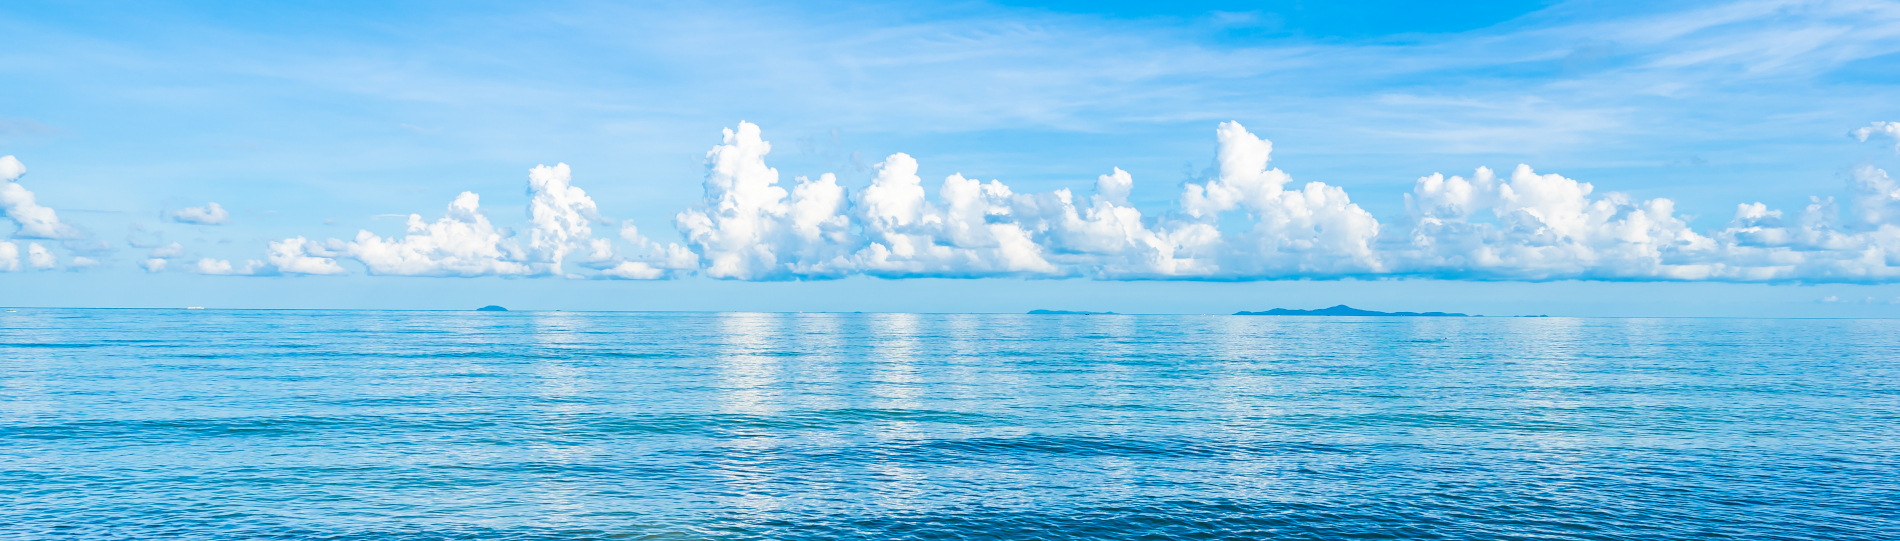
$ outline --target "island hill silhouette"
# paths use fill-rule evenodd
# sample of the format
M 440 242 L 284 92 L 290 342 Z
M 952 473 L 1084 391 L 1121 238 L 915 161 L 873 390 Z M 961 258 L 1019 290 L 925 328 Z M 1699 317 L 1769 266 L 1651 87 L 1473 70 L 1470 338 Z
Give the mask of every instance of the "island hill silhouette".
M 1385 312 L 1356 309 L 1342 304 L 1326 308 L 1311 310 L 1303 310 L 1279 308 L 1259 312 L 1241 311 L 1233 315 L 1260 316 L 1377 316 L 1400 317 L 1471 317 L 1466 314 L 1460 313 L 1434 312 Z
M 501 306 L 497 305 L 488 305 L 483 307 L 476 309 L 476 311 L 508 311 L 507 309 Z

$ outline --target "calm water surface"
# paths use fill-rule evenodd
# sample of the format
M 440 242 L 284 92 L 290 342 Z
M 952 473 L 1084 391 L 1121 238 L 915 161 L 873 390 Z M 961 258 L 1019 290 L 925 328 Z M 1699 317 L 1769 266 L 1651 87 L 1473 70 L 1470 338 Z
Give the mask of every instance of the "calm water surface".
M 73 310 L 26 309 L 0 315 L 0 539 L 347 539 L 1338 539 L 1900 539 L 1900 321 L 803 314 Z

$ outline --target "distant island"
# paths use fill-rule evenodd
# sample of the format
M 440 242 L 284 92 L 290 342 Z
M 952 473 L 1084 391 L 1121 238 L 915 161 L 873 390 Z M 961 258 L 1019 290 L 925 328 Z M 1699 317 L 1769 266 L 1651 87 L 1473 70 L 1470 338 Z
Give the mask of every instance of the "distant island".
M 488 305 L 475 310 L 478 311 L 507 311 L 507 309 L 501 306 L 497 305 Z
M 1302 310 L 1278 308 L 1266 311 L 1256 312 L 1244 311 L 1238 312 L 1233 315 L 1256 316 L 1380 316 L 1403 317 L 1470 317 L 1466 314 L 1460 313 L 1432 312 L 1384 312 L 1356 309 L 1342 304 L 1327 308 L 1311 310 Z
M 1039 310 L 1030 310 L 1027 314 L 1034 315 L 1119 315 L 1114 312 L 1100 312 L 1080 311 L 1058 310 Z

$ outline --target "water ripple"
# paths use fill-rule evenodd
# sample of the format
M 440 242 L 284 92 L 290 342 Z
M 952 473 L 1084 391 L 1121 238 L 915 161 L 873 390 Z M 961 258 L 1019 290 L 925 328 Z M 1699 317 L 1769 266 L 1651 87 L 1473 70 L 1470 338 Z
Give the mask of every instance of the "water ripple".
M 0 539 L 1155 539 L 1900 539 L 1900 389 L 1900 322 L 1869 320 L 1428 319 L 1183 316 L 1044 317 L 1009 315 L 541 313 L 82 310 L 29 310 L 0 317 Z

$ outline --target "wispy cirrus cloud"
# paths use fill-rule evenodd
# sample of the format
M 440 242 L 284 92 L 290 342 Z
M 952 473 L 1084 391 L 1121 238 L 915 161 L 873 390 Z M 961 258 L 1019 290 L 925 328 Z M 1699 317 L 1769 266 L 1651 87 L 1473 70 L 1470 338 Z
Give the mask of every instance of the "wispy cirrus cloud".
M 1838 137 L 1844 110 L 1857 122 L 1884 117 L 1882 92 L 1833 85 L 1840 69 L 1900 54 L 1900 14 L 1890 2 L 1752 1 L 1656 5 L 1641 10 L 1566 2 L 1483 28 L 1401 36 L 1314 37 L 1278 32 L 1271 13 L 1129 18 L 983 5 L 851 7 L 552 4 L 466 17 L 460 10 L 404 9 L 383 14 L 409 24 L 379 26 L 332 14 L 325 24 L 244 27 L 172 12 L 140 42 L 0 22 L 43 46 L 0 52 L 0 58 L 41 80 L 76 65 L 126 78 L 114 91 L 142 106 L 190 104 L 272 109 L 320 101 L 376 130 L 449 146 L 429 152 L 388 151 L 370 142 L 333 157 L 334 145 L 272 145 L 273 152 L 306 152 L 315 184 L 332 188 L 385 159 L 419 169 L 471 155 L 552 164 L 572 147 L 601 161 L 684 161 L 671 145 L 713 128 L 706 119 L 755 118 L 796 134 L 833 128 L 902 146 L 918 170 L 868 151 L 864 169 L 777 180 L 778 207 L 745 191 L 710 193 L 671 228 L 630 229 L 638 243 L 604 233 L 605 218 L 572 207 L 513 229 L 481 204 L 515 206 L 505 195 L 409 216 L 399 234 L 272 245 L 252 273 L 333 274 L 348 268 L 383 274 L 568 276 L 646 278 L 729 271 L 698 259 L 734 262 L 730 277 L 880 275 L 1178 276 L 1212 280 L 1278 276 L 1437 275 L 1496 279 L 1644 275 L 1555 257 L 1603 257 L 1613 246 L 1536 250 L 1548 265 L 1481 263 L 1498 254 L 1458 252 L 1447 245 L 1474 242 L 1502 250 L 1508 216 L 1548 209 L 1484 206 L 1430 235 L 1438 244 L 1400 249 L 1393 236 L 1418 225 L 1397 184 L 1442 162 L 1493 164 L 1491 189 L 1517 185 L 1517 162 L 1550 164 L 1524 175 L 1525 189 L 1546 184 L 1546 167 L 1595 180 L 1577 208 L 1608 205 L 1611 221 L 1729 213 L 1729 207 L 1670 192 L 1684 181 L 1631 175 L 1607 181 L 1576 165 L 1691 161 L 1720 167 L 1738 159 L 1791 162 L 1803 157 L 1790 144 L 1820 130 Z M 1205 153 L 1179 153 L 1184 137 L 1156 138 L 1162 125 L 1204 129 L 1233 118 L 1304 153 L 1369 164 L 1348 177 L 1310 168 L 1274 190 L 1204 175 Z M 663 220 L 691 200 L 690 183 L 654 173 L 657 182 L 590 193 L 649 220 Z M 1298 194 L 1298 206 L 1190 204 L 1185 184 L 1214 192 Z M 1085 178 L 1097 175 L 1143 187 L 1128 201 L 1097 209 Z M 1829 221 L 1851 242 L 1870 250 L 1859 191 L 1839 197 L 1850 219 Z M 1012 133 L 1027 140 L 1131 141 L 1121 148 L 997 149 Z M 930 171 L 947 163 L 1040 175 L 1006 184 Z M 1184 177 L 1166 177 L 1120 159 L 1173 160 L 1175 155 L 1197 162 Z M 1662 277 L 1714 259 L 1653 247 Z M 1055 175 L 1085 179 L 1067 184 L 1077 226 L 1060 225 Z M 1821 253 L 1788 244 L 1768 258 L 1801 257 L 1812 270 Z M 1787 180 L 1743 170 L 1740 193 Z M 1247 228 L 1281 229 L 1280 236 L 1219 228 L 1255 211 Z M 1236 256 L 1242 238 L 1282 259 Z M 1368 227 L 1322 221 L 1362 213 L 1378 218 Z M 1800 235 L 1791 216 L 1777 225 L 1736 226 Z M 246 94 L 229 94 L 231 86 L 182 84 L 241 78 Z M 1608 187 L 1656 192 L 1642 198 L 1612 199 Z M 1229 217 L 1197 227 L 1192 209 Z M 1110 245 L 1126 245 L 1126 261 L 1101 259 Z M 373 200 L 373 189 L 317 191 Z M 383 212 L 360 207 L 323 209 L 339 216 Z M 1434 163 L 1416 170 L 1384 166 L 1390 160 Z M 1714 240 L 1728 226 L 1684 229 Z M 1771 279 L 1811 279 L 1819 271 L 1795 270 Z M 1671 211 L 1641 207 L 1668 192 Z M 859 252 L 875 245 L 891 252 L 880 259 Z M 1112 243 L 1100 232 L 1118 228 L 1128 236 Z M 1307 218 L 1326 235 L 1300 235 Z M 437 28 L 420 36 L 390 28 Z M 627 172 L 594 170 L 618 182 Z M 1307 177 L 1327 180 L 1309 193 Z
M 51 137 L 66 135 L 67 131 L 30 118 L 0 116 L 0 144 L 10 144 L 38 140 Z
M 815 9 L 782 6 L 685 7 L 583 4 L 524 10 L 492 30 L 512 37 L 506 50 L 445 36 L 396 49 L 359 36 L 294 36 L 303 47 L 281 46 L 290 38 L 219 31 L 221 38 L 248 45 L 193 52 L 219 57 L 218 69 L 382 100 L 526 113 L 547 112 L 549 103 L 570 103 L 614 117 L 698 118 L 733 112 L 732 105 L 861 132 L 917 130 L 946 133 L 1001 129 L 1114 131 L 1155 121 L 1192 122 L 1244 118 L 1288 118 L 1292 106 L 1367 127 L 1380 117 L 1435 115 L 1454 150 L 1484 132 L 1496 117 L 1467 104 L 1540 102 L 1546 115 L 1623 109 L 1632 91 L 1671 98 L 1773 99 L 1780 85 L 1806 81 L 1849 62 L 1900 52 L 1900 12 L 1889 2 L 1825 1 L 1752 1 L 1696 5 L 1659 11 L 1598 9 L 1588 4 L 1561 4 L 1485 29 L 1391 40 L 1318 40 L 1276 35 L 1226 41 L 1222 25 L 1184 25 L 1172 19 L 1120 19 L 999 7 Z M 1607 122 L 1576 128 L 1593 132 L 1637 129 L 1628 122 Z M 587 44 L 586 62 L 575 61 L 575 44 L 552 34 Z M 140 56 L 92 41 L 118 58 Z M 1755 90 L 1745 95 L 1722 91 L 1739 83 Z M 628 78 L 628 72 L 657 73 L 654 77 Z

